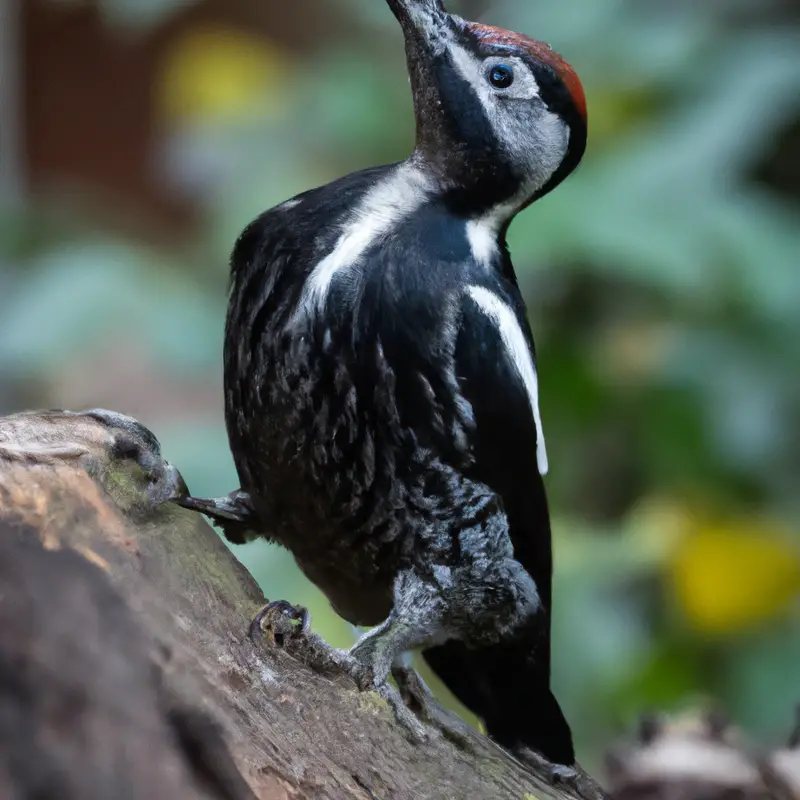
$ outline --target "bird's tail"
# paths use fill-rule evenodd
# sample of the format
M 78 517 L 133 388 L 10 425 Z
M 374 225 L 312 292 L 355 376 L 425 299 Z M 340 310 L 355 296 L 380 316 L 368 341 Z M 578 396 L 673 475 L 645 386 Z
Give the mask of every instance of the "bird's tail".
M 422 655 L 434 672 L 466 707 L 482 718 L 490 737 L 510 751 L 525 747 L 535 750 L 554 764 L 573 765 L 575 760 L 571 730 L 549 685 L 549 642 L 542 643 L 539 648 L 532 648 L 529 639 L 473 649 L 454 641 L 425 650 Z

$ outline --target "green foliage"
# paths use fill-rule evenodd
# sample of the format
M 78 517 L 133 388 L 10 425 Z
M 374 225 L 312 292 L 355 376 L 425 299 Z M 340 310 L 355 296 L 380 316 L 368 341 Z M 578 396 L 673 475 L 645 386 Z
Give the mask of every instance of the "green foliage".
M 610 730 L 647 706 L 671 707 L 708 694 L 760 732 L 776 732 L 789 722 L 791 703 L 800 699 L 796 682 L 800 621 L 793 615 L 721 644 L 693 632 L 667 591 L 672 540 L 645 532 L 636 503 L 658 495 L 723 516 L 755 511 L 792 521 L 797 535 L 800 431 L 800 186 L 776 187 L 760 178 L 765 164 L 798 155 L 778 150 L 778 140 L 800 116 L 800 31 L 764 0 L 712 3 L 624 0 L 504 0 L 487 11 L 484 19 L 545 38 L 570 59 L 585 82 L 589 104 L 590 146 L 580 171 L 511 226 L 510 242 L 537 338 L 557 544 L 554 680 L 584 748 L 602 747 Z M 306 61 L 292 61 L 281 115 L 257 114 L 247 120 L 216 119 L 175 129 L 173 146 L 193 163 L 222 165 L 203 186 L 204 226 L 184 252 L 170 254 L 108 237 L 86 219 L 42 205 L 0 219 L 0 304 L 0 368 L 6 381 L 43 381 L 102 340 L 129 340 L 147 353 L 164 383 L 180 375 L 218 390 L 227 256 L 237 233 L 261 210 L 349 170 L 403 157 L 412 145 L 413 126 L 401 45 L 388 10 L 374 0 L 338 0 L 333 4 L 370 35 L 330 42 Z M 201 421 L 148 418 L 196 494 L 221 494 L 237 481 L 226 445 L 221 403 Z M 344 647 L 353 634 L 299 575 L 289 555 L 262 543 L 237 550 L 269 595 L 310 605 L 319 631 Z M 105 0 L 103 7 L 117 25 L 157 24 L 190 0 Z M 45 392 L 42 405 L 61 402 Z

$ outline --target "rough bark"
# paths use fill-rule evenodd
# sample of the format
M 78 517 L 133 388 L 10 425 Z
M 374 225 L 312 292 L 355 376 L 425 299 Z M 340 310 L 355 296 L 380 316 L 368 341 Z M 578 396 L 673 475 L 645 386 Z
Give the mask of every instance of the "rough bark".
M 0 796 L 4 798 L 202 798 L 306 798 L 512 798 L 570 796 L 567 788 L 553 788 L 477 732 L 465 749 L 437 735 L 423 745 L 410 742 L 383 701 L 372 692 L 361 693 L 345 676 L 315 674 L 292 654 L 291 637 L 283 649 L 268 639 L 256 645 L 246 637 L 247 622 L 266 600 L 257 584 L 202 518 L 168 501 L 187 490 L 177 471 L 161 460 L 154 442 L 99 417 L 49 412 L 0 418 Z

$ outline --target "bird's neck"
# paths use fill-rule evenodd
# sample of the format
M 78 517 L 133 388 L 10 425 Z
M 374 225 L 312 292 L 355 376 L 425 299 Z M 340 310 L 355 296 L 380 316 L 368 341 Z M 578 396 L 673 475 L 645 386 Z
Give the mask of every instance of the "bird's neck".
M 504 240 L 508 226 L 515 215 L 526 204 L 528 197 L 518 182 L 511 180 L 504 172 L 494 173 L 485 165 L 478 154 L 474 154 L 474 159 L 465 154 L 452 153 L 447 161 L 433 159 L 417 149 L 402 165 L 405 175 L 418 175 L 417 185 L 426 185 L 424 202 L 444 209 L 455 217 L 462 219 L 498 240 Z
M 420 247 L 420 257 L 446 260 L 471 258 L 478 264 L 490 270 L 504 267 L 506 252 L 505 236 L 507 228 L 517 209 L 517 200 L 503 200 L 493 205 L 476 198 L 470 188 L 455 185 L 432 172 L 427 164 L 416 155 L 393 167 L 384 180 L 371 191 L 361 211 L 355 232 L 372 240 L 392 230 L 399 237 L 412 236 L 416 246 Z

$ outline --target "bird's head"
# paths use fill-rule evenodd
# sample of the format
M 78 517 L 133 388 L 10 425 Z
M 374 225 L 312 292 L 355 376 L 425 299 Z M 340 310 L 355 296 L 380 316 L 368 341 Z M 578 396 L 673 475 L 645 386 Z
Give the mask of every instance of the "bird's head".
M 586 146 L 587 126 L 586 103 L 582 85 L 572 67 L 546 44 L 506 30 L 467 21 L 447 12 L 441 0 L 386 0 L 404 31 L 417 125 L 417 151 L 445 186 L 451 186 L 450 201 L 468 214 L 506 206 L 509 217 L 554 188 L 579 164 Z

